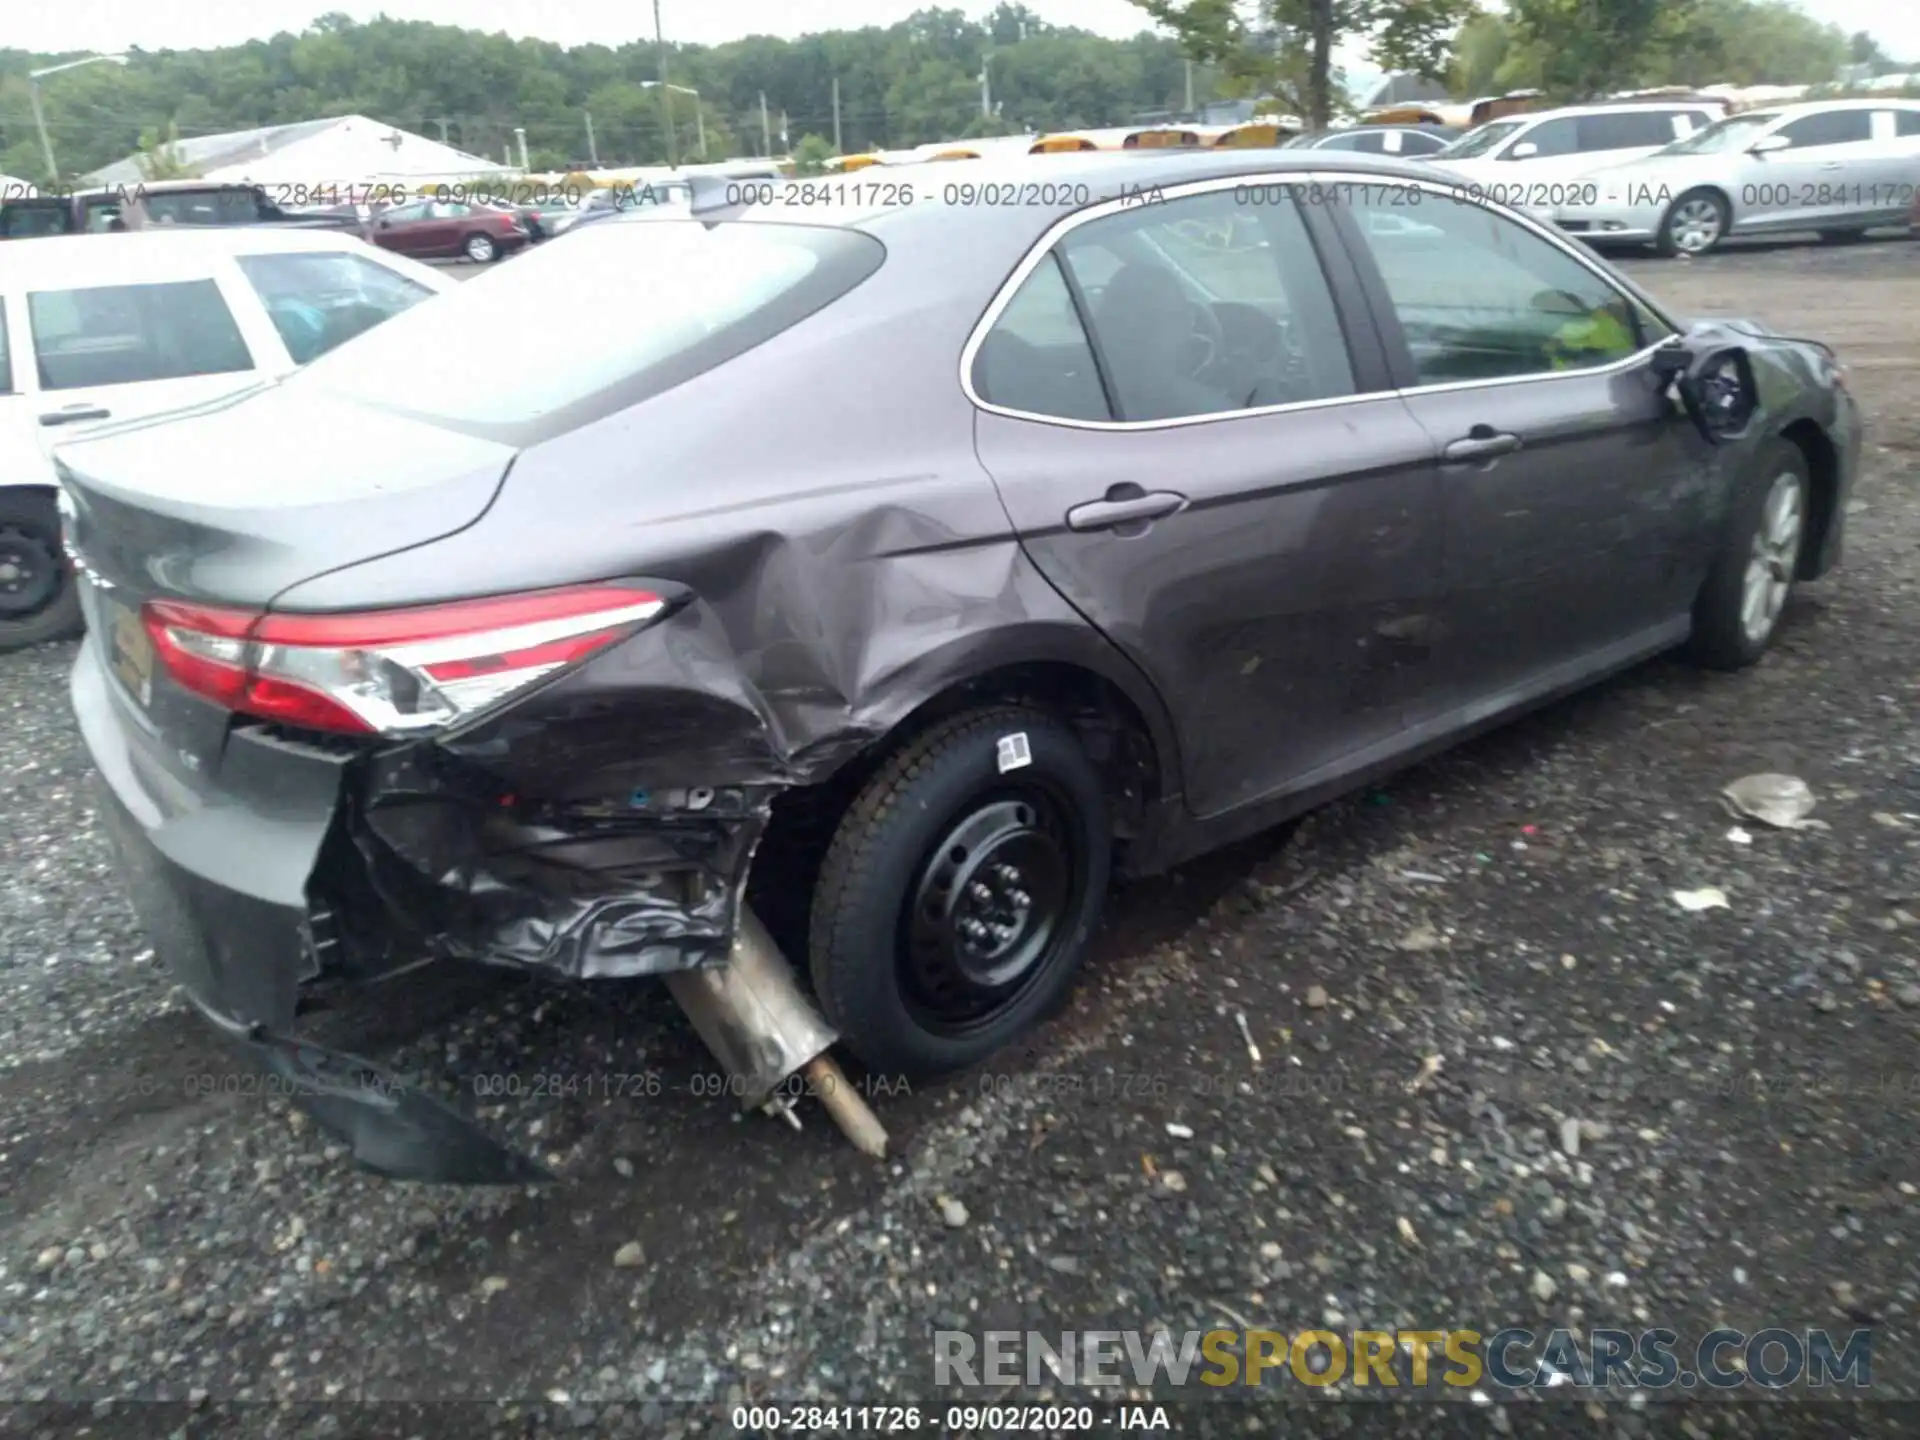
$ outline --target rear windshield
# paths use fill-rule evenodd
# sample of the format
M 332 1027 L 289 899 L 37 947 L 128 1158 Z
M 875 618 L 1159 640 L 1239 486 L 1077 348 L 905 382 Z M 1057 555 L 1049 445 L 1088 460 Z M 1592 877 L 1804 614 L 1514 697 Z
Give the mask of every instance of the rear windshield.
M 0 236 L 7 238 L 26 238 L 69 233 L 74 228 L 71 207 L 65 198 L 49 198 L 14 200 L 0 206 Z
M 319 360 L 286 383 L 318 385 L 338 394 L 519 446 L 586 424 L 672 387 L 769 339 L 847 292 L 879 267 L 886 253 L 878 241 L 863 232 L 827 227 L 649 218 L 597 224 L 534 250 L 394 318 Z

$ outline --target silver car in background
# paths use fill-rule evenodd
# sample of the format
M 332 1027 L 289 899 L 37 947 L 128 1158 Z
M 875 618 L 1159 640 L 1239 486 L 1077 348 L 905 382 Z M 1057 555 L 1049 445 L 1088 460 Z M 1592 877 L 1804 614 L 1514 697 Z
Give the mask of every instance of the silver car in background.
M 1565 232 L 1593 240 L 1652 243 L 1666 256 L 1706 254 L 1730 235 L 1813 231 L 1828 242 L 1851 238 L 1875 227 L 1907 225 L 1920 183 L 1920 102 L 1894 99 L 1818 101 L 1733 115 L 1650 156 L 1597 170 L 1584 177 L 1598 193 L 1555 208 L 1552 219 Z
M 1559 205 L 1590 202 L 1598 192 L 1586 180 L 1594 169 L 1650 155 L 1713 124 L 1724 115 L 1725 103 L 1715 96 L 1694 100 L 1610 101 L 1495 119 L 1479 126 L 1429 158 L 1466 181 L 1479 197 L 1528 212 L 1541 221 L 1550 220 Z

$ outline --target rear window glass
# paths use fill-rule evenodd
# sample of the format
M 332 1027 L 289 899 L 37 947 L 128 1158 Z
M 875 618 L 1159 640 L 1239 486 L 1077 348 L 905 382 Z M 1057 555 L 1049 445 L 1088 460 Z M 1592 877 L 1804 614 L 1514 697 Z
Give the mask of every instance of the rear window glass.
M 435 294 L 431 288 L 362 256 L 344 252 L 285 252 L 237 257 L 239 266 L 259 296 L 295 363 L 305 364 Z
M 209 225 L 246 224 L 267 217 L 267 211 L 256 192 L 248 188 L 227 188 L 214 190 L 148 191 L 143 196 L 144 209 L 156 224 Z
M 71 207 L 64 198 L 42 198 L 10 202 L 0 207 L 0 235 L 9 238 L 26 238 L 70 233 L 74 227 Z
M 26 300 L 42 390 L 62 390 L 251 370 L 251 356 L 215 281 L 205 280 L 30 292 Z
M 677 385 L 762 343 L 850 290 L 882 264 L 885 248 L 869 234 L 840 228 L 648 218 L 594 225 L 395 317 L 335 356 L 324 356 L 287 383 L 319 385 L 355 399 L 521 445 L 583 425 Z M 542 336 L 531 350 L 507 337 Z

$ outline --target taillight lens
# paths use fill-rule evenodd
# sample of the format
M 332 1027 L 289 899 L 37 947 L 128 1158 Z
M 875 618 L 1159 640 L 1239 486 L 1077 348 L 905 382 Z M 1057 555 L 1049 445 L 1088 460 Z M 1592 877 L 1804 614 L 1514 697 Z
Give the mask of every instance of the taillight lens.
M 300 727 L 345 733 L 403 735 L 443 728 L 485 711 L 555 672 L 580 663 L 663 613 L 667 602 L 655 593 L 627 586 L 594 585 L 393 610 L 339 614 L 284 614 L 153 600 L 143 606 L 143 622 L 164 668 L 178 685 L 226 709 Z

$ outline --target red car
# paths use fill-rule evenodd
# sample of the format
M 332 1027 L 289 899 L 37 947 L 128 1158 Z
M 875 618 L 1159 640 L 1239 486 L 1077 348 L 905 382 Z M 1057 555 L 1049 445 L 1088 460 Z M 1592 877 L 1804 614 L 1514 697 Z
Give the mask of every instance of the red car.
M 510 211 L 482 204 L 456 201 L 419 200 L 385 209 L 372 220 L 369 236 L 376 245 L 417 258 L 462 257 L 481 263 L 491 262 L 529 244 L 530 234 Z

